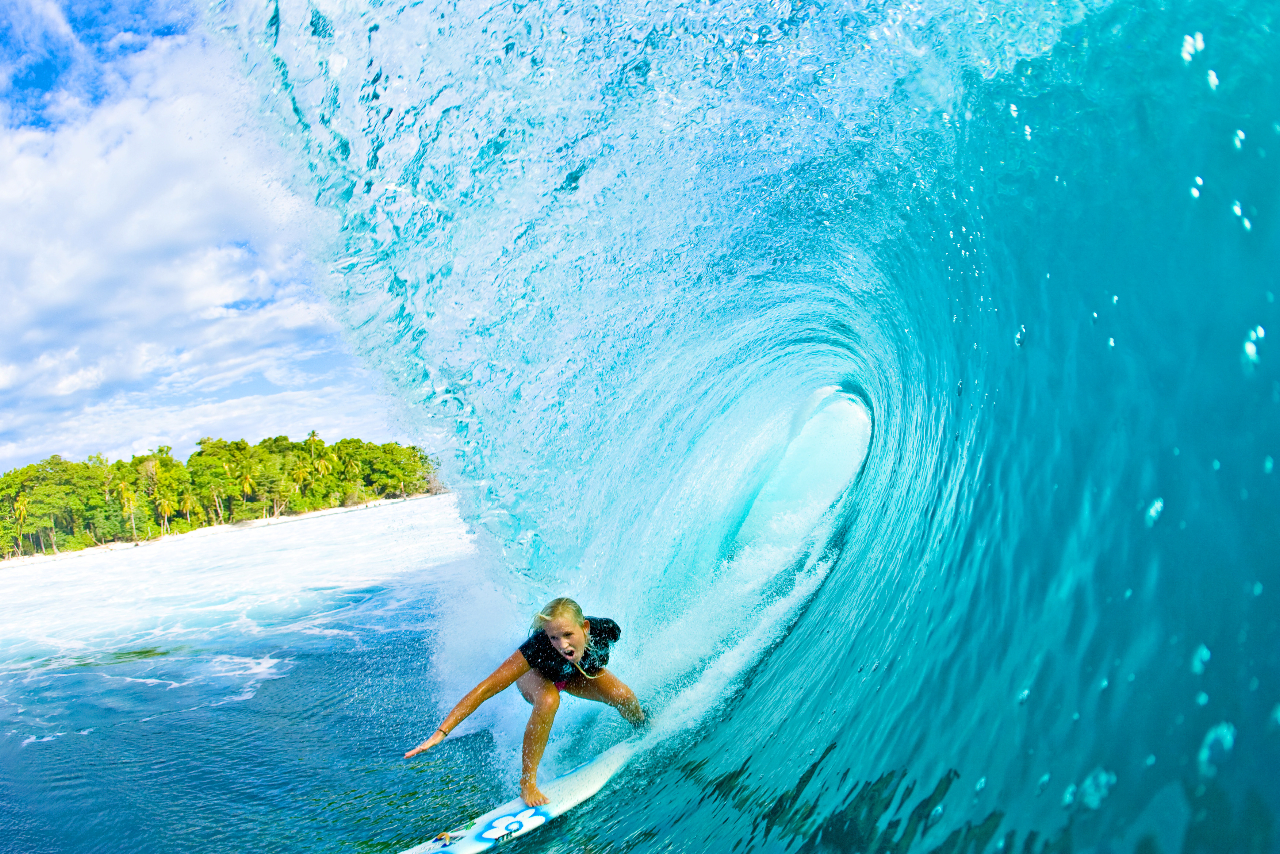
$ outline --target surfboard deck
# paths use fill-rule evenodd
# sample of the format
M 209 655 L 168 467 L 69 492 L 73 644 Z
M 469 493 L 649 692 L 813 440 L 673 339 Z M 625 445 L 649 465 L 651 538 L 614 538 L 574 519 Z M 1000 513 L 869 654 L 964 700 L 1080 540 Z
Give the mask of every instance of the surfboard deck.
M 539 786 L 551 802 L 539 807 L 528 807 L 521 799 L 517 798 L 433 839 L 406 850 L 401 854 L 429 854 L 434 851 L 449 854 L 470 854 L 483 851 L 536 829 L 595 795 L 616 772 L 622 768 L 636 751 L 639 742 L 634 739 L 617 745 L 563 775 Z

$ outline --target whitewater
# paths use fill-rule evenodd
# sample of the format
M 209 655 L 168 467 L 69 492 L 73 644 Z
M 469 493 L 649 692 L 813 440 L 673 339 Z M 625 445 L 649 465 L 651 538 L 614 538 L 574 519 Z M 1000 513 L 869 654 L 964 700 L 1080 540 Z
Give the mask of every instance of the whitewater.
M 380 1 L 212 3 L 202 26 L 236 52 L 296 184 L 322 211 L 314 239 L 332 274 L 320 284 L 360 356 L 391 383 L 416 429 L 440 449 L 450 496 L 99 555 L 0 572 L 0 848 L 15 851 L 399 850 L 512 795 L 524 710 L 518 696 L 497 699 L 420 763 L 399 760 L 473 683 L 511 652 L 539 603 L 565 593 L 624 627 L 612 666 L 657 714 L 643 752 L 600 796 L 512 850 L 880 852 L 1280 851 L 1280 494 L 1273 462 L 1280 453 L 1280 277 L 1280 2 L 916 2 L 384 3 Z M 562 708 L 547 759 L 551 774 L 625 737 L 617 718 L 572 701 Z

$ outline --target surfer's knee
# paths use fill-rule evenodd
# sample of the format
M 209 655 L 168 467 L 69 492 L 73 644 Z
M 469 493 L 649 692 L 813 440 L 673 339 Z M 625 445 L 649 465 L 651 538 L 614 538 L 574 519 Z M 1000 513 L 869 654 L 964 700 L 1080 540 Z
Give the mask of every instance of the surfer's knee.
M 537 692 L 531 701 L 536 711 L 543 713 L 547 713 L 554 714 L 558 709 L 560 701 L 559 691 L 552 687 L 548 687 L 547 689 Z
M 637 705 L 638 701 L 634 691 L 624 684 L 620 683 L 611 693 L 610 701 L 611 705 L 619 708 Z

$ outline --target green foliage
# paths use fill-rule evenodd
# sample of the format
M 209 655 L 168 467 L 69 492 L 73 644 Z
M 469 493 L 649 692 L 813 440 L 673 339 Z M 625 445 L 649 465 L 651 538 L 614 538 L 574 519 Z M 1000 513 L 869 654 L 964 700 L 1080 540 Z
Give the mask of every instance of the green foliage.
M 436 477 L 438 463 L 416 447 L 390 443 L 379 445 L 348 438 L 327 446 L 313 431 L 304 442 L 292 442 L 286 435 L 267 439 L 252 446 L 245 440 L 202 439 L 186 463 L 174 458 L 170 447 L 110 464 L 101 454 L 79 463 L 56 456 L 6 473 L 0 478 L 0 540 L 4 557 L 80 549 L 109 542 L 136 541 L 211 525 L 309 512 L 330 507 L 355 505 L 373 499 L 443 491 Z

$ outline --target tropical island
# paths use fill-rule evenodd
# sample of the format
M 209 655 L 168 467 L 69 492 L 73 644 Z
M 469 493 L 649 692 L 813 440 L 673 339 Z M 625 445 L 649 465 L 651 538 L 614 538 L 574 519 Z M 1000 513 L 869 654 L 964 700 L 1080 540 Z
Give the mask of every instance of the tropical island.
M 245 440 L 202 439 L 184 464 L 167 445 L 147 454 L 113 462 L 97 454 L 80 463 L 55 456 L 5 473 L 0 479 L 0 534 L 4 558 L 69 551 L 121 542 L 137 542 L 206 527 L 363 504 L 373 500 L 444 492 L 437 478 L 438 462 L 417 447 L 395 443 L 375 444 L 352 438 L 326 445 L 313 430 L 301 443 L 280 435 L 251 445 Z

